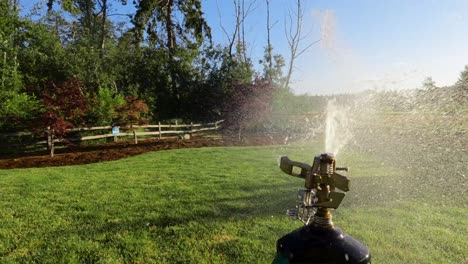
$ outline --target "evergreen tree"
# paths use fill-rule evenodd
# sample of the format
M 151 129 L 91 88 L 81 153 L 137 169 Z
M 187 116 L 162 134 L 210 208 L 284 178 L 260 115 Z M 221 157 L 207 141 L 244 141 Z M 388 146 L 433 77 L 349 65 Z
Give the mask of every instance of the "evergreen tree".
M 468 64 L 467 66 L 466 64 L 464 69 L 460 74 L 460 76 L 456 84 L 456 86 L 461 92 L 468 93 Z
M 424 89 L 429 91 L 433 90 L 437 88 L 435 81 L 433 81 L 432 77 L 426 77 L 426 78 L 423 82 L 423 87 Z
M 169 102 L 172 107 L 175 117 L 179 117 L 183 114 L 181 110 L 184 103 L 182 103 L 188 94 L 186 88 L 191 85 L 194 78 L 194 69 L 192 64 L 199 53 L 199 49 L 203 43 L 206 37 L 211 40 L 211 30 L 203 16 L 200 0 L 139 0 L 135 2 L 137 10 L 132 22 L 135 26 L 135 31 L 139 41 L 143 41 L 144 31 L 147 35 L 146 43 L 151 47 L 165 49 L 167 55 L 166 60 L 158 61 L 162 65 L 166 65 L 165 71 L 169 77 L 167 80 L 167 84 L 156 88 L 160 90 L 163 89 L 166 91 L 153 91 L 161 95 L 165 95 L 162 101 Z
M 0 16 L 0 53 L 1 57 L 0 62 L 0 100 L 2 103 L 0 107 L 0 129 L 13 129 L 16 127 L 20 127 L 24 124 L 23 120 L 30 118 L 31 114 L 38 104 L 34 97 L 27 95 L 24 91 L 23 80 L 23 76 L 20 71 L 20 62 L 18 58 L 19 48 L 19 44 L 22 34 L 20 29 L 23 25 L 23 21 L 19 18 L 18 14 L 17 1 L 2 1 L 0 4 L 0 12 L 3 16 Z

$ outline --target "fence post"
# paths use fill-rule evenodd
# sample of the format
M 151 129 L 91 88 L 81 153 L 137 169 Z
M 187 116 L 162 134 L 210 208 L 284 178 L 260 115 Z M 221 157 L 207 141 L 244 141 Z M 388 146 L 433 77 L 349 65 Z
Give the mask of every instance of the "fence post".
M 138 141 L 136 132 L 134 128 L 132 126 L 132 130 L 134 138 L 134 143 L 137 144 L 138 144 Z
M 159 139 L 161 139 L 161 132 L 162 132 L 161 128 L 161 124 L 162 123 L 158 122 L 159 135 Z
M 50 129 L 52 128 L 49 126 L 48 126 L 46 131 L 47 139 L 47 151 L 49 152 L 49 156 L 52 157 L 54 157 L 54 129 Z
M 51 158 L 54 157 L 54 138 L 55 140 L 54 133 L 54 129 L 48 131 L 50 131 L 50 143 L 51 141 L 50 156 Z
M 190 131 L 189 132 L 190 138 L 191 140 L 192 136 L 193 131 L 192 133 L 193 127 L 193 122 L 191 122 L 190 125 Z
M 50 153 L 51 147 L 51 134 L 50 127 L 49 125 L 46 129 L 47 147 L 46 145 L 46 147 L 48 152 Z

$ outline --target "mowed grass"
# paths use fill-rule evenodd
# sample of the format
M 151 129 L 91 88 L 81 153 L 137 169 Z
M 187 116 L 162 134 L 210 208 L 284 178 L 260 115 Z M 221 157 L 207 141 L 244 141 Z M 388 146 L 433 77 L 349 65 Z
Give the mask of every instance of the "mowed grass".
M 320 148 L 313 146 L 284 146 L 187 149 L 153 152 L 118 161 L 78 166 L 32 169 L 0 170 L 0 263 L 271 263 L 274 257 L 276 239 L 302 225 L 297 221 L 291 221 L 285 214 L 285 209 L 293 207 L 297 190 L 303 187 L 303 180 L 284 175 L 276 165 L 278 155 L 286 155 L 295 160 L 312 162 L 312 156 L 320 152 Z M 334 222 L 348 233 L 366 244 L 372 252 L 374 263 L 467 263 L 468 209 L 459 201 L 465 197 L 456 198 L 445 196 L 443 205 L 435 205 L 416 195 L 412 195 L 403 182 L 407 176 L 401 169 L 385 167 L 380 161 L 356 152 L 344 152 L 338 156 L 338 165 L 351 165 L 351 189 L 340 208 L 334 213 Z M 441 197 L 448 189 L 444 189 L 439 193 L 430 194 Z

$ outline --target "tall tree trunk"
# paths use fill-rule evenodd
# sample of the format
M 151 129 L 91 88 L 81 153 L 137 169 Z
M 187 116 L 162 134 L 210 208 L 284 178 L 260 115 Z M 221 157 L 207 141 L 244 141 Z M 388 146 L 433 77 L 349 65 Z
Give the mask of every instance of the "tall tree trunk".
M 13 11 L 15 14 L 18 10 L 18 4 L 19 0 L 13 0 Z
M 290 49 L 290 57 L 286 79 L 284 86 L 286 88 L 288 87 L 290 82 L 293 70 L 295 60 L 297 57 L 298 48 L 300 40 L 301 40 L 302 28 L 302 14 L 301 1 L 303 0 L 297 0 L 297 5 L 295 27 L 294 31 L 290 31 L 289 34 L 288 41 Z M 290 26 L 292 29 L 293 25 L 291 14 L 290 16 L 291 24 Z
M 7 52 L 5 52 L 7 51 L 3 52 L 3 61 L 2 68 L 6 69 L 7 57 Z M 6 78 L 6 72 L 4 69 L 2 72 L 1 86 L 3 89 L 4 85 L 4 82 Z
M 291 24 L 289 26 L 289 30 L 287 30 L 287 26 L 285 22 L 285 33 L 288 43 L 290 50 L 290 57 L 288 65 L 288 69 L 284 85 L 284 89 L 288 87 L 291 81 L 295 60 L 300 56 L 312 46 L 320 41 L 320 39 L 314 42 L 303 48 L 300 48 L 300 45 L 304 38 L 302 30 L 303 22 L 304 11 L 302 6 L 303 0 L 296 0 L 296 8 L 295 19 L 294 19 L 292 14 L 289 14 L 289 19 Z
M 174 3 L 173 0 L 169 0 L 167 5 L 166 14 L 166 23 L 167 43 L 167 47 L 170 55 L 172 58 L 175 44 L 175 39 L 174 28 L 172 18 L 173 7 Z
M 270 81 L 272 77 L 271 74 L 271 72 L 273 67 L 272 56 L 272 48 L 270 36 L 271 27 L 270 26 L 270 0 L 266 0 L 267 8 L 267 51 L 268 67 L 267 76 L 266 76 Z
M 97 41 L 95 37 L 95 27 L 93 22 L 95 22 L 95 19 L 92 8 L 88 1 L 84 1 L 84 7 L 86 15 L 85 20 L 85 28 L 90 31 L 88 33 L 91 40 L 92 40 L 93 46 L 97 44 Z
M 18 4 L 19 0 L 13 0 L 13 12 L 15 24 L 14 25 L 14 32 L 12 40 L 12 44 L 15 48 L 14 47 L 13 57 L 13 61 L 14 65 L 13 68 L 13 72 L 14 78 L 17 78 L 18 62 L 17 55 L 18 57 L 18 51 L 19 47 L 16 45 L 18 26 L 17 22 L 18 20 Z
M 102 0 L 102 26 L 101 30 L 100 47 L 100 54 L 101 60 L 104 56 L 105 41 L 106 31 L 107 11 L 107 0 Z
M 245 9 L 245 0 L 242 0 L 242 44 L 241 42 L 242 47 L 242 51 L 244 62 L 248 61 L 247 60 L 246 46 L 245 35 L 245 20 L 246 16 Z
M 236 26 L 238 28 L 237 35 L 237 55 L 240 59 L 241 55 L 241 18 L 241 8 L 239 0 L 238 0 L 237 5 Z
M 173 20 L 172 19 L 174 3 L 174 0 L 169 0 L 167 4 L 166 13 L 166 24 L 167 42 L 169 69 L 170 74 L 171 78 L 172 93 L 175 100 L 176 106 L 175 111 L 178 118 L 180 115 L 180 93 L 177 82 L 177 78 L 174 56 L 176 41 L 175 37 Z

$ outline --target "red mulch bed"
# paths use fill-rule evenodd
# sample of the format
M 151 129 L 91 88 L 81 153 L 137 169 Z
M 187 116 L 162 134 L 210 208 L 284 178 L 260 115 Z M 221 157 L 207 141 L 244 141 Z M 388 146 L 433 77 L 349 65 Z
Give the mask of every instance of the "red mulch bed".
M 187 148 L 194 148 L 220 146 L 230 146 L 263 145 L 280 144 L 282 140 L 280 138 L 276 139 L 272 136 L 266 136 L 250 136 L 240 144 L 234 137 L 226 136 L 222 138 L 217 138 L 194 137 L 188 140 L 182 140 L 174 138 L 145 140 L 135 144 L 131 141 L 90 145 L 77 145 L 56 149 L 54 158 L 49 158 L 47 151 L 42 151 L 13 156 L 0 156 L 0 169 L 43 167 L 77 165 L 116 160 L 152 151 Z

